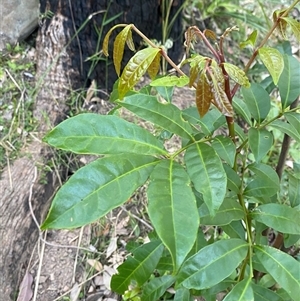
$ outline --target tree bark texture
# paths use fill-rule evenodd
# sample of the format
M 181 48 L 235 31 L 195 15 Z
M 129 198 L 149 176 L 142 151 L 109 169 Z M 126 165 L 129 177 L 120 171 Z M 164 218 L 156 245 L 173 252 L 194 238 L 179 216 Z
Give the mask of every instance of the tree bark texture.
M 159 40 L 161 36 L 161 21 L 159 1 L 155 0 L 119 0 L 115 1 L 73 0 L 41 0 L 40 13 L 44 14 L 48 11 L 54 12 L 54 16 L 40 20 L 40 27 L 36 44 L 37 59 L 36 88 L 36 107 L 33 115 L 39 120 L 39 137 L 23 150 L 23 156 L 15 161 L 10 168 L 6 168 L 0 177 L 0 243 L 1 247 L 0 270 L 0 301 L 14 300 L 34 246 L 37 242 L 39 233 L 30 213 L 28 202 L 32 190 L 32 202 L 33 211 L 39 222 L 42 222 L 49 207 L 51 198 L 58 185 L 56 175 L 50 172 L 46 175 L 47 185 L 41 184 L 42 171 L 40 171 L 34 183 L 36 166 L 44 167 L 46 161 L 51 159 L 53 155 L 49 149 L 40 141 L 45 132 L 67 117 L 68 108 L 65 102 L 72 89 L 76 89 L 89 86 L 92 80 L 96 80 L 98 87 L 110 90 L 116 78 L 114 69 L 110 60 L 103 61 L 101 56 L 96 56 L 96 60 L 88 59 L 101 50 L 103 37 L 112 26 L 118 23 L 133 23 L 148 36 Z M 181 40 L 180 36 L 181 30 L 180 18 L 174 24 L 171 34 L 175 41 L 173 48 L 169 52 L 170 57 L 177 58 L 181 50 Z M 174 2 L 171 14 L 174 15 L 184 0 Z M 127 61 L 132 54 L 126 51 L 125 56 Z M 137 47 L 141 47 L 137 38 L 136 41 Z M 89 20 L 83 28 L 80 26 Z

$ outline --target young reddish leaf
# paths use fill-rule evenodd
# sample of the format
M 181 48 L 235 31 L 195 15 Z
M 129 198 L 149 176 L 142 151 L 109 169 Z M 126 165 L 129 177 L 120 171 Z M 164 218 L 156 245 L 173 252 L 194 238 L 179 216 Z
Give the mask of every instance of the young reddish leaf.
M 242 49 L 249 45 L 254 46 L 256 42 L 258 32 L 256 31 L 258 30 L 254 30 L 248 37 L 246 40 L 240 43 L 240 48 Z
M 211 79 L 210 85 L 213 96 L 212 102 L 218 109 L 222 114 L 226 116 L 233 117 L 234 113 L 233 108 L 224 90 L 224 79 L 222 75 L 223 82 L 218 81 L 215 75 L 218 73 L 210 73 Z M 217 70 L 215 68 L 211 70 Z M 216 75 L 219 77 L 220 79 L 220 75 Z
M 161 56 L 160 52 L 158 53 L 157 54 L 152 62 L 149 67 L 147 71 L 151 79 L 154 80 L 160 69 L 160 62 Z
M 123 58 L 125 44 L 128 39 L 128 33 L 131 32 L 131 25 L 127 25 L 117 36 L 114 42 L 113 55 L 113 59 L 116 72 L 119 78 L 120 74 L 121 66 L 121 62 Z
M 267 47 L 263 47 L 258 50 L 258 52 L 260 57 L 262 61 L 268 70 L 270 74 L 272 77 L 274 84 L 277 85 L 280 76 L 283 70 L 284 66 L 284 62 L 282 54 L 276 49 L 275 48 Z
M 141 50 L 136 53 L 129 61 L 125 67 L 119 80 L 118 88 L 119 94 L 120 99 L 123 99 L 125 95 L 140 79 L 144 75 L 156 56 L 160 52 L 160 48 L 154 48 L 150 47 Z
M 201 117 L 202 117 L 206 114 L 209 109 L 213 96 L 211 89 L 204 72 L 202 72 L 199 79 L 197 83 L 196 94 L 196 103 L 198 111 Z
M 124 27 L 124 24 L 117 24 L 108 31 L 105 37 L 104 37 L 102 50 L 104 55 L 107 56 L 109 56 L 108 49 L 109 43 L 109 39 L 111 34 L 116 28 L 120 27 Z
M 205 36 L 215 41 L 217 38 L 216 33 L 211 30 L 207 29 L 206 28 L 203 32 Z
M 189 87 L 192 87 L 201 72 L 204 68 L 205 64 L 205 62 L 207 58 L 200 55 L 197 55 L 192 58 L 191 57 L 190 63 L 191 69 L 190 67 L 190 72 Z
M 250 87 L 250 83 L 244 71 L 241 69 L 232 64 L 228 63 L 224 63 L 224 67 L 230 78 L 240 85 L 242 86 L 249 87 Z
M 299 43 L 300 41 L 300 22 L 299 22 L 296 20 L 292 18 L 288 17 L 285 17 L 280 19 L 283 20 L 290 25 L 292 32 L 293 30 L 294 35 L 298 41 Z

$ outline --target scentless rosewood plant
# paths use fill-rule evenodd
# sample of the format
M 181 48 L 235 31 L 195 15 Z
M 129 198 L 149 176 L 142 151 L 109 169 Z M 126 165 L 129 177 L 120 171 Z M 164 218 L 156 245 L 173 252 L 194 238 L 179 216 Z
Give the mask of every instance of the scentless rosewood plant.
M 288 16 L 298 0 L 289 7 L 273 13 L 274 25 L 258 45 L 258 34 L 255 30 L 241 45 L 253 47 L 253 53 L 244 69 L 227 62 L 224 48 L 235 27 L 227 29 L 219 38 L 213 31 L 207 30 L 203 32 L 193 25 L 185 33 L 187 54 L 196 40 L 200 40 L 211 53 L 211 57 L 194 54 L 182 63 L 190 65 L 189 74 L 185 74 L 169 58 L 163 48 L 155 45 L 132 24 L 121 24 L 113 27 L 104 38 L 103 53 L 108 56 L 110 34 L 116 29 L 122 28 L 114 40 L 113 61 L 119 78 L 116 89 L 111 96 L 117 107 L 108 115 L 81 114 L 64 121 L 47 134 L 43 141 L 54 147 L 80 154 L 103 155 L 100 158 L 80 169 L 63 185 L 56 195 L 42 229 L 68 229 L 82 226 L 95 221 L 128 200 L 135 190 L 147 182 L 148 214 L 155 231 L 149 235 L 150 242 L 127 250 L 132 254 L 119 267 L 111 282 L 111 288 L 126 300 L 167 300 L 186 301 L 202 295 L 207 301 L 215 300 L 218 292 L 226 292 L 225 301 L 252 300 L 297 300 L 300 294 L 299 240 L 300 236 L 300 162 L 287 165 L 285 160 L 293 158 L 288 152 L 300 143 L 300 117 L 298 100 L 300 93 L 300 65 L 287 46 L 275 48 L 267 46 L 269 38 L 276 29 L 286 40 L 289 29 L 300 42 L 300 23 Z M 187 85 L 194 89 L 196 106 L 181 110 L 172 103 L 172 90 L 175 85 L 180 88 Z M 140 35 L 149 46 L 135 53 L 121 72 L 121 65 L 125 44 L 133 51 L 132 31 Z M 124 120 L 116 114 L 119 108 L 125 108 L 137 116 L 154 124 L 156 128 L 156 135 L 137 125 Z M 249 70 L 255 72 L 253 65 L 257 59 L 263 63 L 270 76 L 260 82 L 250 81 L 246 75 Z M 177 71 L 178 75 L 157 77 L 162 57 Z M 164 146 L 164 140 L 170 139 L 174 135 L 181 137 L 181 146 L 173 153 L 168 152 Z M 152 80 L 150 84 L 138 91 L 132 90 L 147 71 Z M 202 230 L 213 227 L 223 234 L 209 237 Z M 220 127 L 228 129 L 228 135 L 218 135 Z M 278 94 L 278 100 L 272 99 L 274 94 Z

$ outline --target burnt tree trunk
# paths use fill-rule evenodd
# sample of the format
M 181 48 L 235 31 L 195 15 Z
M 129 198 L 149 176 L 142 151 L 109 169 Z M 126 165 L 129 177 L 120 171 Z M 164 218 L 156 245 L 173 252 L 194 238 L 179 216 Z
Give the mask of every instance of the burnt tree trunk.
M 155 0 L 138 0 L 95 1 L 41 0 L 41 12 L 50 11 L 54 13 L 54 17 L 42 19 L 36 44 L 37 62 L 36 84 L 37 88 L 36 106 L 34 114 L 40 123 L 38 139 L 32 142 L 23 152 L 23 156 L 15 161 L 11 167 L 5 169 L 0 178 L 0 244 L 1 248 L 0 267 L 0 301 L 14 300 L 18 287 L 28 263 L 33 249 L 38 239 L 39 231 L 32 218 L 29 208 L 30 197 L 34 213 L 41 224 L 49 207 L 51 199 L 58 185 L 57 178 L 53 172 L 46 175 L 47 184 L 41 184 L 41 170 L 47 160 L 51 160 L 54 154 L 40 141 L 45 132 L 65 118 L 68 111 L 66 100 L 71 90 L 89 86 L 92 80 L 96 80 L 99 88 L 110 91 L 116 76 L 111 61 L 96 57 L 96 61 L 90 58 L 102 48 L 101 42 L 105 34 L 116 23 L 133 23 L 148 36 L 159 40 L 161 36 L 161 21 L 159 1 Z M 171 35 L 174 39 L 174 46 L 169 52 L 170 56 L 176 59 L 181 52 L 181 25 L 180 16 L 174 24 Z M 176 13 L 183 1 L 175 1 L 172 10 L 172 16 Z M 130 57 L 131 53 L 125 52 L 125 59 Z M 119 17 L 108 23 L 107 20 L 112 20 L 115 15 Z M 139 48 L 140 40 L 134 40 Z M 81 27 L 88 19 L 88 23 Z M 107 24 L 102 26 L 106 19 Z M 78 35 L 74 34 L 79 31 Z

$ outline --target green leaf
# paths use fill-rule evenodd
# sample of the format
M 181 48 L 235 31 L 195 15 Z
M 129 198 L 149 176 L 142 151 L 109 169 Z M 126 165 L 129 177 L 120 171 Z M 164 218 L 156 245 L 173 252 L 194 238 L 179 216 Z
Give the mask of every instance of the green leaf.
M 238 194 L 240 192 L 241 184 L 241 180 L 240 178 L 234 170 L 226 164 L 223 164 L 223 166 L 227 176 L 227 188 L 232 191 L 233 191 Z
M 226 192 L 227 177 L 220 159 L 216 153 L 213 148 L 204 143 L 198 143 L 190 146 L 187 150 L 184 157 L 188 173 L 191 179 L 194 184 L 195 188 L 198 192 L 202 193 L 204 201 L 208 208 L 211 215 L 214 215 L 222 203 L 224 199 Z
M 172 99 L 174 91 L 174 86 L 172 87 L 160 86 L 156 86 L 155 88 L 159 95 L 168 102 L 171 103 L 172 101 Z
M 178 77 L 176 76 L 164 76 L 166 77 L 159 78 L 151 82 L 150 85 L 155 87 L 156 86 L 162 86 L 171 87 L 175 86 L 180 87 L 186 86 L 189 82 L 189 77 L 185 76 Z
M 271 290 L 256 284 L 252 283 L 251 285 L 254 293 L 254 300 L 257 301 L 271 301 L 269 300 L 276 301 L 283 301 L 283 299 L 273 291 Z
M 295 208 L 291 208 L 285 205 L 279 204 L 264 204 L 255 208 L 255 210 L 251 212 L 250 216 L 251 215 L 253 219 L 258 221 L 272 228 L 277 231 L 284 233 L 293 234 L 300 234 L 300 212 Z
M 228 198 L 226 198 L 216 213 L 214 217 L 211 217 L 207 208 L 206 204 L 202 204 L 199 209 L 199 213 L 201 224 L 206 225 L 216 225 L 220 226 L 229 224 L 233 221 L 235 220 L 239 220 L 243 219 L 244 215 L 244 212 L 242 208 L 236 200 Z
M 284 68 L 279 80 L 278 85 L 279 90 L 283 109 L 287 108 L 300 94 L 300 84 L 299 86 L 300 78 L 300 64 L 298 60 L 292 56 L 286 55 L 284 55 Z
M 130 282 L 134 280 L 141 286 L 147 281 L 154 270 L 163 252 L 163 246 L 161 242 L 157 240 L 148 243 L 141 246 L 134 251 L 132 256 L 127 257 L 126 261 L 118 267 L 118 274 L 113 275 L 110 283 L 112 290 L 122 295 L 128 288 Z
M 108 154 L 129 153 L 156 155 L 166 155 L 167 153 L 164 149 L 162 143 L 146 130 L 134 124 L 128 122 L 116 116 L 87 113 L 85 114 L 80 114 L 64 121 L 57 126 L 45 136 L 44 141 L 54 147 L 80 154 Z
M 193 139 L 192 134 L 192 129 L 188 122 L 185 121 L 182 117 L 182 113 L 180 109 L 174 105 L 170 103 L 163 103 L 159 102 L 155 96 L 148 95 L 144 95 L 136 94 L 124 98 L 124 101 L 117 101 L 117 103 L 129 110 L 140 117 L 157 125 L 161 127 L 166 130 L 188 139 Z
M 245 230 L 241 222 L 242 221 L 234 221 L 227 225 L 223 225 L 222 228 L 227 235 L 232 238 L 239 238 L 243 239 L 245 236 Z
M 289 123 L 295 128 L 296 132 L 300 135 L 300 113 L 294 112 L 287 112 L 285 113 L 284 114 L 284 115 Z
M 195 289 L 199 290 L 209 288 L 220 282 L 231 274 L 245 257 L 248 250 L 248 245 L 245 241 L 238 239 L 231 239 L 227 240 L 221 240 L 203 248 L 196 254 L 185 261 L 177 276 L 178 284 L 189 289 Z
M 120 75 L 121 65 L 121 64 L 123 57 L 125 44 L 128 38 L 129 32 L 131 33 L 131 31 L 132 25 L 127 25 L 116 37 L 114 42 L 113 55 L 113 60 L 116 72 L 119 78 Z
M 284 18 L 280 18 L 286 21 L 290 26 L 294 35 L 298 41 L 299 43 L 300 41 L 300 22 L 290 17 L 282 17 Z
M 154 48 L 150 47 L 141 50 L 136 53 L 129 61 L 125 67 L 119 80 L 118 91 L 119 89 L 119 95 L 120 99 L 123 99 L 125 95 L 128 91 L 134 87 L 134 86 L 141 78 L 146 72 L 149 67 L 152 63 L 155 58 L 160 51 L 160 48 Z
M 249 139 L 249 145 L 252 152 L 254 156 L 256 162 L 258 162 L 262 160 L 269 151 L 271 148 L 273 144 L 273 134 L 268 131 L 264 129 L 258 129 L 251 127 L 253 128 L 250 128 L 248 133 Z
M 254 301 L 254 296 L 251 284 L 251 279 L 248 278 L 243 280 L 234 286 L 232 290 L 230 292 L 223 300 L 224 301 Z
M 277 282 L 289 295 L 293 300 L 297 300 L 300 294 L 300 263 L 291 256 L 279 250 L 269 246 L 258 246 L 254 246 L 255 252 L 259 261 L 268 272 Z
M 107 56 L 109 56 L 108 49 L 109 43 L 109 39 L 112 33 L 116 28 L 120 27 L 124 27 L 124 24 L 118 24 L 114 26 L 107 32 L 107 33 L 103 40 L 103 46 L 102 50 L 104 55 Z
M 173 260 L 174 269 L 176 272 L 191 249 L 195 241 L 197 235 L 199 224 L 199 218 L 197 210 L 196 201 L 192 190 L 190 186 L 190 180 L 184 168 L 179 164 L 171 160 L 164 160 L 159 163 L 153 171 L 150 177 L 150 183 L 147 191 L 148 201 L 148 210 L 150 219 L 158 235 L 170 252 Z
M 248 37 L 246 40 L 240 43 L 240 48 L 243 49 L 247 46 L 249 45 L 253 47 L 255 45 L 257 37 L 258 31 L 256 30 L 254 30 Z
M 250 83 L 244 71 L 236 66 L 232 64 L 228 63 L 224 63 L 223 65 L 230 78 L 237 83 L 242 86 L 246 87 L 250 87 Z
M 250 88 L 245 88 L 243 87 L 241 88 L 244 99 L 245 102 L 251 114 L 254 118 L 256 121 L 260 122 L 264 120 L 267 116 L 270 110 L 271 105 L 270 104 L 270 98 L 268 93 L 259 84 L 253 83 Z
M 149 301 L 158 300 L 165 292 L 175 281 L 175 277 L 170 275 L 164 275 L 164 276 L 152 279 L 143 287 L 143 292 L 141 298 L 141 300 L 145 301 Z
M 240 115 L 247 123 L 247 124 L 251 126 L 252 124 L 251 118 L 251 114 L 247 106 L 243 100 L 239 98 L 235 97 L 233 99 L 232 105 L 233 103 L 233 107 L 236 113 Z
M 291 174 L 289 174 L 288 179 L 289 183 L 289 187 L 288 192 L 290 205 L 293 207 L 300 205 L 300 178 L 298 178 Z
M 212 146 L 216 152 L 220 157 L 222 159 L 232 167 L 233 167 L 235 161 L 235 157 L 236 151 L 235 146 L 231 139 L 229 137 L 225 137 L 220 135 L 214 137 L 212 142 Z
M 182 288 L 177 289 L 175 294 L 174 299 L 173 301 L 192 301 L 193 299 L 189 290 L 185 288 L 182 287 Z
M 218 127 L 224 124 L 225 124 L 226 120 L 224 116 L 215 108 L 212 108 L 206 115 L 201 118 L 199 117 L 199 113 L 195 107 L 189 107 L 183 111 L 183 117 L 192 124 L 196 125 L 199 124 L 203 133 L 210 136 Z
M 300 143 L 300 135 L 298 131 L 294 127 L 294 126 L 286 122 L 279 120 L 274 120 L 273 122 L 269 124 L 269 126 L 277 129 L 282 132 L 286 134 L 295 140 L 296 140 L 296 142 Z
M 283 70 L 284 66 L 284 62 L 282 54 L 276 49 L 275 48 L 267 47 L 263 47 L 258 50 L 259 56 L 262 61 L 268 70 L 269 72 L 272 77 L 274 84 L 277 85 L 280 76 Z
M 279 189 L 279 180 L 278 176 L 272 167 L 261 163 L 259 164 L 252 164 L 247 167 L 256 174 L 250 178 L 254 178 L 247 186 L 244 191 L 244 196 L 255 197 L 259 197 L 263 198 L 266 197 L 270 197 L 276 194 Z
M 141 155 L 120 154 L 96 160 L 80 169 L 60 188 L 52 202 L 50 210 L 46 219 L 41 227 L 43 230 L 51 228 L 54 229 L 67 229 L 79 227 L 95 221 L 116 207 L 127 201 L 136 189 L 144 184 L 157 162 L 153 157 Z

